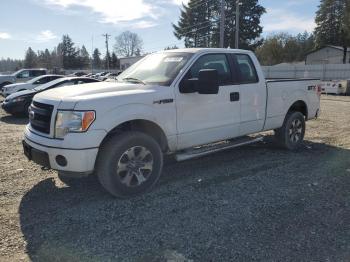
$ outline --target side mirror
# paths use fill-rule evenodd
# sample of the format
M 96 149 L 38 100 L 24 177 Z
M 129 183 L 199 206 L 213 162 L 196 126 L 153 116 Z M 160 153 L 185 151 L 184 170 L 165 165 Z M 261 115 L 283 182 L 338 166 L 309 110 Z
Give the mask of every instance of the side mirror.
M 199 71 L 199 76 L 198 78 L 186 79 L 180 82 L 179 89 L 180 93 L 193 93 L 197 92 L 200 94 L 218 94 L 219 90 L 219 78 L 217 70 L 213 69 L 204 69 Z
M 179 89 L 180 93 L 186 93 L 184 94 L 193 93 L 197 92 L 198 79 L 197 78 L 193 78 L 191 79 L 186 79 L 182 80 L 179 86 Z
M 218 94 L 219 90 L 219 78 L 218 71 L 214 69 L 204 69 L 199 71 L 198 86 L 198 93 L 201 94 Z

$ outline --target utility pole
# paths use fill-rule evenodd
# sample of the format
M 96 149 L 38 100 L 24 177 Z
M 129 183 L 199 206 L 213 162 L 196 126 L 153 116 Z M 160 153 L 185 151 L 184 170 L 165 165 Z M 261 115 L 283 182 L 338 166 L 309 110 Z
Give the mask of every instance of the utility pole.
M 239 1 L 241 0 L 236 0 L 236 19 L 235 23 L 236 27 L 235 32 L 235 48 L 238 49 L 239 47 L 239 33 L 240 27 L 239 25 L 240 21 L 239 16 L 240 18 L 240 5 L 241 5 L 243 4 Z
M 221 0 L 221 4 L 220 19 L 220 48 L 223 48 L 224 46 L 224 37 L 225 21 L 225 0 Z
M 110 35 L 106 33 L 106 34 L 101 35 L 104 37 L 105 37 L 106 48 L 107 52 L 106 54 L 107 64 L 107 71 L 111 70 L 110 69 L 109 64 L 110 64 L 109 57 L 109 47 L 108 42 L 111 35 Z
M 93 75 L 93 67 L 94 61 L 93 57 L 94 49 L 94 39 L 92 35 L 91 42 L 91 72 Z

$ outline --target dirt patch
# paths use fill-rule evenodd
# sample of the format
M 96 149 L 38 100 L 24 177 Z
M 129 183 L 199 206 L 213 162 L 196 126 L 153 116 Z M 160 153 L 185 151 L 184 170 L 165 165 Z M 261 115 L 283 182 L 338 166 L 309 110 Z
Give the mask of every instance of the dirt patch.
M 350 97 L 327 96 L 322 101 L 322 114 L 319 120 L 307 122 L 306 142 L 299 152 L 293 153 L 277 148 L 268 133 L 266 142 L 221 153 L 200 159 L 179 163 L 169 162 L 165 167 L 162 178 L 152 192 L 129 200 L 117 200 L 105 193 L 94 178 L 85 179 L 76 188 L 68 187 L 58 180 L 55 172 L 42 170 L 39 166 L 27 161 L 22 153 L 21 142 L 26 119 L 14 118 L 0 111 L 0 235 L 0 261 L 154 261 L 249 261 L 253 260 L 294 261 L 350 261 L 350 247 Z

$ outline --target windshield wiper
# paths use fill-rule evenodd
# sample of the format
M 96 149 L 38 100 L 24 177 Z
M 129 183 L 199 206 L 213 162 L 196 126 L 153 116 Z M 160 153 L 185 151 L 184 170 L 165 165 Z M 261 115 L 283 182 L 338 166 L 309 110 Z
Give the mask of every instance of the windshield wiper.
M 126 81 L 140 83 L 144 85 L 145 85 L 147 84 L 143 81 L 139 79 L 131 77 L 129 77 L 121 79 Z

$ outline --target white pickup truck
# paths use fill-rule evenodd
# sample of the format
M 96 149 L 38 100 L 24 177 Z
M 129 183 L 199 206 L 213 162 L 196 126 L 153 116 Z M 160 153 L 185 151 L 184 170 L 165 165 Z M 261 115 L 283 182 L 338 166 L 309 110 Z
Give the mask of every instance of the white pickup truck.
M 261 137 L 248 135 L 274 129 L 277 140 L 287 149 L 294 150 L 301 144 L 304 137 L 306 121 L 317 117 L 320 111 L 320 89 L 318 80 L 266 80 L 256 58 L 252 52 L 243 50 L 219 49 L 179 49 L 151 54 L 129 68 L 118 77 L 116 82 L 85 84 L 74 88 L 64 87 L 43 92 L 35 96 L 29 112 L 30 122 L 26 127 L 23 143 L 25 156 L 41 165 L 58 171 L 60 179 L 69 184 L 74 178 L 93 173 L 97 175 L 102 186 L 113 195 L 119 197 L 127 197 L 150 189 L 158 180 L 162 171 L 164 154 L 173 154 L 178 161 L 186 160 L 222 150 L 261 141 Z

